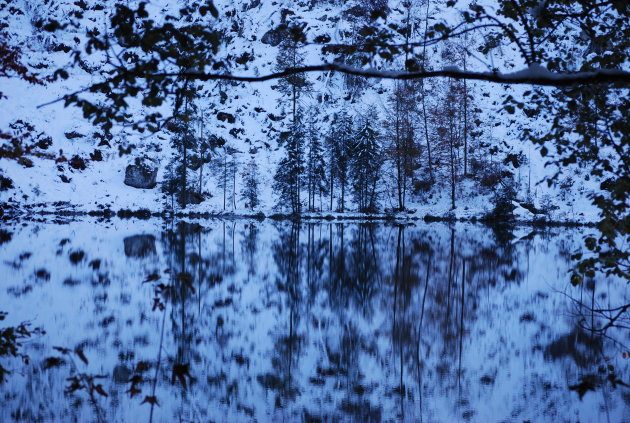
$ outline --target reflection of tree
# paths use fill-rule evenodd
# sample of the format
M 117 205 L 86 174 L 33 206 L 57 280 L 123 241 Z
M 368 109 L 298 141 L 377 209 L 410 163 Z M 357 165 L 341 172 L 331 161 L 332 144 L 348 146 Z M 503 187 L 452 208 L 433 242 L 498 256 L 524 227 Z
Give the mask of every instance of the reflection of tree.
M 324 264 L 326 259 L 328 243 L 325 238 L 322 238 L 322 232 L 324 229 L 324 225 L 311 223 L 305 225 L 307 229 L 306 264 L 306 285 L 308 292 L 308 303 L 310 308 L 320 291 L 320 287 L 323 281 Z
M 413 292 L 420 282 L 417 266 L 415 244 L 408 245 L 405 226 L 399 224 L 397 232 L 394 267 L 392 274 L 392 286 L 388 289 L 393 289 L 392 320 L 391 336 L 392 340 L 392 355 L 397 356 L 398 370 L 398 384 L 393 390 L 399 397 L 400 403 L 399 418 L 405 419 L 404 403 L 407 390 L 404 380 L 407 367 L 413 368 L 413 358 L 416 352 L 417 341 L 413 337 L 416 315 L 416 310 L 410 308 Z
M 174 224 L 166 228 L 152 258 L 130 260 L 142 282 L 148 270 L 161 269 L 145 279 L 166 307 L 152 310 L 142 290 L 136 301 L 125 300 L 138 285 L 117 283 L 130 273 L 110 265 L 114 261 L 104 256 L 102 272 L 112 281 L 105 287 L 91 283 L 89 296 L 109 290 L 111 296 L 100 301 L 88 323 L 91 339 L 84 347 L 91 364 L 97 348 L 102 348 L 115 363 L 113 380 L 99 379 L 110 399 L 102 399 L 104 420 L 108 421 L 130 404 L 146 414 L 155 394 L 154 416 L 158 421 L 170 413 L 184 420 L 205 421 L 225 417 L 226 421 L 298 419 L 330 421 L 436 420 L 453 421 L 465 416 L 481 421 L 485 399 L 494 399 L 509 381 L 523 384 L 522 392 L 512 386 L 507 393 L 525 396 L 505 405 L 509 413 L 535 399 L 548 408 L 543 416 L 563 417 L 585 395 L 585 402 L 600 394 L 607 404 L 623 404 L 623 395 L 612 389 L 607 377 L 625 379 L 622 362 L 604 361 L 618 352 L 609 342 L 581 327 L 592 320 L 592 313 L 572 318 L 566 331 L 559 331 L 559 325 L 538 319 L 536 305 L 556 306 L 535 290 L 529 303 L 519 286 L 528 269 L 527 254 L 532 248 L 532 268 L 542 256 L 571 250 L 555 235 L 525 237 L 517 240 L 481 227 L 360 223 L 206 222 L 202 225 Z M 63 394 L 54 392 L 47 378 L 64 387 L 70 369 L 68 364 L 25 375 L 29 389 L 44 389 L 46 400 L 16 395 L 9 405 L 12 410 L 23 404 L 21 413 L 63 407 Z M 584 285 L 581 301 L 587 305 L 603 302 L 604 285 Z M 100 321 L 118 311 L 128 324 L 112 338 Z M 532 341 L 508 339 L 514 322 Z M 81 409 L 67 411 L 77 419 L 92 411 L 86 402 Z M 530 365 L 522 376 L 505 375 L 523 363 Z M 271 241 L 272 260 L 265 261 L 265 243 Z M 530 411 L 516 418 L 537 417 Z M 113 295 L 120 285 L 126 295 Z M 606 365 L 615 364 L 614 374 Z M 141 389 L 134 396 L 131 388 Z
M 280 385 L 274 386 L 270 385 L 264 386 L 274 388 L 277 392 L 276 407 L 286 407 L 287 403 L 295 400 L 299 390 L 297 385 L 299 381 L 293 377 L 297 367 L 304 338 L 299 332 L 299 326 L 302 315 L 302 302 L 300 262 L 301 257 L 300 234 L 300 224 L 292 223 L 289 227 L 280 229 L 280 235 L 273 246 L 274 258 L 278 271 L 276 283 L 279 292 L 285 299 L 289 314 L 287 327 L 280 329 L 275 341 L 272 365 L 275 375 L 266 375 L 268 381 L 270 377 L 277 377 Z
M 247 265 L 248 271 L 248 276 L 252 276 L 256 274 L 256 262 L 257 242 L 258 230 L 257 226 L 253 222 L 248 224 L 244 225 L 243 232 L 243 239 L 241 245 L 242 251 Z
M 378 290 L 378 284 L 381 278 L 374 238 L 374 224 L 358 224 L 355 231 L 350 231 L 345 224 L 329 225 L 328 266 L 328 276 L 325 287 L 327 291 L 330 305 L 334 310 L 344 310 L 352 306 L 356 307 L 364 314 L 370 315 L 373 307 L 371 303 Z

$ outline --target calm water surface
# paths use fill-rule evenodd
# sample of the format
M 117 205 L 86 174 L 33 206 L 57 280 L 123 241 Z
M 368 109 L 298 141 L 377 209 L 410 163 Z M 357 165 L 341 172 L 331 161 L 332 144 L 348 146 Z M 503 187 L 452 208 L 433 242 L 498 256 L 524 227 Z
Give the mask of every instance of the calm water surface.
M 300 223 L 244 220 L 187 222 L 82 220 L 77 222 L 6 224 L 4 228 L 12 235 L 0 245 L 0 311 L 9 312 L 0 328 L 26 321 L 46 332 L 29 338 L 22 347 L 29 360 L 0 358 L 12 373 L 0 387 L 0 421 L 94 422 L 279 422 L 407 421 L 412 422 L 630 422 L 630 389 L 607 381 L 609 374 L 626 381 L 630 375 L 626 354 L 629 333 L 619 329 L 599 338 L 587 329 L 602 322 L 579 302 L 604 309 L 630 302 L 625 283 L 602 278 L 574 289 L 568 282 L 570 255 L 580 249 L 583 232 L 575 229 L 496 231 L 476 225 L 352 223 Z

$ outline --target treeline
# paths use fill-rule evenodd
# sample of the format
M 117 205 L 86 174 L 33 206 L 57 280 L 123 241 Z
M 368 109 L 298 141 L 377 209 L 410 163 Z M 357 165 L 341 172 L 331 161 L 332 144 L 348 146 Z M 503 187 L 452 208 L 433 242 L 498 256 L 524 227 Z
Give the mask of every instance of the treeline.
M 273 169 L 264 168 L 265 174 L 273 175 L 273 203 L 279 210 L 293 214 L 322 211 L 374 213 L 380 211 L 404 212 L 409 210 L 410 204 L 429 201 L 440 190 L 447 192 L 452 210 L 456 208 L 465 190 L 460 189 L 464 180 L 472 180 L 471 185 L 492 189 L 500 197 L 515 197 L 515 185 L 512 169 L 526 162 L 523 154 L 513 154 L 507 144 L 493 139 L 491 128 L 497 125 L 492 112 L 482 110 L 489 105 L 483 99 L 490 96 L 473 83 L 452 78 L 388 82 L 372 81 L 353 75 L 329 75 L 325 84 L 316 75 L 296 74 L 277 79 L 271 87 L 278 93 L 277 113 L 269 114 L 271 131 L 266 135 L 281 149 L 282 156 Z M 224 139 L 211 135 L 204 127 L 207 116 L 195 106 L 198 94 L 192 89 L 181 93 L 182 124 L 174 125 L 176 134 L 173 140 L 177 153 L 167 171 L 166 184 L 172 207 L 176 196 L 182 208 L 217 194 L 221 196 L 223 210 L 243 207 L 255 210 L 261 203 L 259 160 L 256 146 L 247 152 L 238 150 L 245 144 L 231 145 Z M 273 33 L 277 53 L 275 66 L 278 71 L 303 66 L 305 62 L 303 25 L 286 12 L 280 26 Z M 455 67 L 467 70 L 472 43 L 465 37 L 457 42 L 447 41 L 429 54 L 422 53 L 423 62 L 403 63 L 407 68 Z M 365 10 L 355 11 L 357 15 L 344 14 L 342 19 L 353 20 L 353 31 L 345 31 L 342 38 L 349 43 L 366 41 L 361 29 L 370 14 L 369 7 L 364 3 Z M 362 66 L 367 59 L 366 53 L 329 49 L 327 60 Z M 408 43 L 421 35 L 422 19 L 413 20 L 411 10 L 398 29 Z M 204 191 L 204 170 L 209 164 L 218 189 L 215 193 Z M 221 104 L 212 104 L 213 114 L 227 124 L 235 124 L 235 116 L 219 111 Z M 237 138 L 238 128 L 234 127 L 229 132 Z M 248 154 L 247 162 L 239 163 L 239 158 Z M 262 204 L 271 205 L 268 198 Z
M 449 78 L 430 82 L 416 81 L 397 81 L 387 88 L 383 83 L 370 87 L 367 80 L 356 76 L 342 76 L 338 90 L 345 97 L 341 106 L 320 92 L 313 93 L 313 84 L 304 75 L 293 75 L 279 80 L 275 88 L 281 95 L 279 105 L 289 122 L 284 131 L 278 130 L 278 143 L 284 147 L 285 153 L 277 168 L 274 179 L 277 206 L 292 213 L 319 211 L 346 211 L 375 212 L 382 209 L 406 211 L 410 202 L 424 201 L 437 188 L 448 188 L 452 208 L 457 208 L 458 186 L 462 180 L 469 178 L 488 188 L 497 187 L 513 196 L 513 181 L 509 181 L 511 174 L 503 161 L 506 157 L 517 167 L 526 160 L 522 155 L 504 154 L 499 161 L 493 157 L 500 152 L 491 137 L 492 116 L 482 116 L 478 90 L 468 82 Z M 277 65 L 278 70 L 304 65 L 298 43 L 288 38 L 280 44 Z M 467 53 L 465 47 L 448 42 L 440 53 L 442 62 L 466 68 Z

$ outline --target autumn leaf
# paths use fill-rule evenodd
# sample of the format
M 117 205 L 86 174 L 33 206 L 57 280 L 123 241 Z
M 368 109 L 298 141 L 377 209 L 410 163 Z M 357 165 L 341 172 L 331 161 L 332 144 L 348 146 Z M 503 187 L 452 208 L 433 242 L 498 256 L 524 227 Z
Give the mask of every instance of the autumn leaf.
M 160 279 L 160 275 L 156 272 L 147 276 L 145 280 L 142 282 L 145 283 L 159 280 Z
M 57 346 L 53 346 L 53 349 L 58 351 L 64 354 L 68 354 L 72 351 L 70 349 L 62 347 Z
M 187 388 L 187 384 L 186 377 L 192 382 L 192 377 L 189 372 L 189 364 L 176 364 L 173 366 L 172 373 L 171 384 L 174 384 L 177 378 L 185 389 Z
M 82 349 L 81 348 L 77 348 L 76 347 L 75 352 L 80 359 L 87 365 L 88 364 L 88 360 L 84 354 Z
M 105 397 L 108 397 L 108 395 L 104 390 L 101 384 L 99 384 L 94 386 L 93 387 L 93 388 L 96 392 Z
M 148 403 L 159 406 L 159 404 L 156 397 L 154 396 L 145 396 L 144 400 L 141 403 L 141 404 Z

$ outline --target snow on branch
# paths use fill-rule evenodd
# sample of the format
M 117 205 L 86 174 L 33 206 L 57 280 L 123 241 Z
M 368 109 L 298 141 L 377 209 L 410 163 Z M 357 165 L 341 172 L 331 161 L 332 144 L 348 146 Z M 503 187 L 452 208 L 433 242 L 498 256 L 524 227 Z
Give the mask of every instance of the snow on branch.
M 324 72 L 338 72 L 370 78 L 409 80 L 442 77 L 448 77 L 457 79 L 478 80 L 504 84 L 522 84 L 557 87 L 600 84 L 614 84 L 624 87 L 630 86 L 630 72 L 622 69 L 602 69 L 590 72 L 560 73 L 551 72 L 539 64 L 534 64 L 520 71 L 509 73 L 464 71 L 455 66 L 447 66 L 441 70 L 412 72 L 357 68 L 341 64 L 332 63 L 291 68 L 287 68 L 281 71 L 259 76 L 253 76 L 197 72 L 193 71 L 136 75 L 137 78 L 151 79 L 176 78 L 186 78 L 203 81 L 218 80 L 245 82 L 259 82 L 277 79 L 301 73 Z M 106 85 L 112 80 L 106 80 L 37 106 L 39 108 L 53 104 L 92 90 L 97 85 Z
M 406 80 L 442 77 L 448 77 L 458 79 L 478 80 L 506 84 L 523 84 L 558 87 L 577 85 L 585 85 L 607 83 L 620 84 L 624 86 L 630 85 L 630 72 L 619 69 L 603 69 L 590 72 L 560 73 L 551 72 L 539 64 L 534 64 L 522 70 L 511 73 L 465 71 L 453 66 L 447 67 L 441 70 L 412 72 L 357 68 L 341 64 L 328 64 L 314 65 L 285 69 L 281 71 L 259 76 L 248 76 L 238 75 L 190 72 L 154 75 L 158 77 L 178 76 L 201 80 L 227 80 L 245 82 L 258 82 L 281 78 L 301 73 L 320 72 L 326 72 L 330 71 L 372 78 Z

